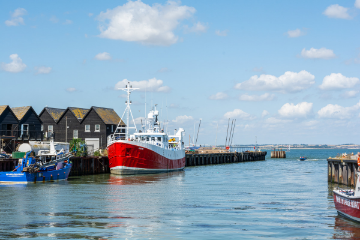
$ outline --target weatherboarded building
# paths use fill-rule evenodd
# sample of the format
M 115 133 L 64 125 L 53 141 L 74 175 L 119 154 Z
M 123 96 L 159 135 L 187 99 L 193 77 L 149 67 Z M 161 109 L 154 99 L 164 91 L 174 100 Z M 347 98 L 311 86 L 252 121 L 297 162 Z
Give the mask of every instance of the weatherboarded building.
M 50 132 L 54 132 L 54 140 L 58 142 L 68 142 L 75 138 L 82 138 L 90 146 L 95 150 L 100 148 L 102 149 L 106 148 L 108 136 L 114 132 L 120 120 L 120 118 L 114 110 L 110 108 L 96 107 L 92 107 L 89 109 L 70 107 L 66 109 L 53 108 L 45 107 L 39 115 L 43 123 L 43 127 L 46 136 Z M 125 126 L 124 122 L 120 121 L 122 125 Z
M 11 108 L 18 120 L 18 129 L 19 129 L 18 133 L 18 138 L 22 140 L 36 140 L 38 141 L 43 139 L 43 133 L 41 128 L 42 124 L 41 120 L 35 111 L 31 106 L 27 106 L 23 107 L 17 107 Z

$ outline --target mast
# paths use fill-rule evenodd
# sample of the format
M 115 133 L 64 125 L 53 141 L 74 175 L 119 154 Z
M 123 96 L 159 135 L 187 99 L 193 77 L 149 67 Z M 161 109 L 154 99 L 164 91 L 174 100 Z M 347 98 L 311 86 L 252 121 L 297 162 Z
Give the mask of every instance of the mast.
M 135 129 L 136 132 L 137 130 L 136 125 L 131 111 L 130 104 L 131 106 L 130 96 L 131 92 L 140 88 L 132 88 L 132 85 L 131 87 L 130 83 L 129 81 L 125 88 L 117 88 L 126 92 L 127 92 L 127 101 L 125 101 L 126 107 L 124 112 L 122 116 L 118 126 L 116 130 L 121 129 L 126 129 L 125 140 L 129 139 L 129 129 Z M 121 121 L 123 118 L 126 113 L 126 127 L 121 127 Z M 129 123 L 130 118 L 130 114 L 134 125 L 133 127 L 129 127 L 130 121 Z M 115 133 L 113 137 L 114 139 L 115 137 Z

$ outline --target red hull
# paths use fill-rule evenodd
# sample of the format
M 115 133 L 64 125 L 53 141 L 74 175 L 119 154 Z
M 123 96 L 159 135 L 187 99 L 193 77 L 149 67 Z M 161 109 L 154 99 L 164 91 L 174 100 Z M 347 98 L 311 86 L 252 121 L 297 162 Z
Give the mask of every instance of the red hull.
M 353 220 L 360 222 L 360 198 L 350 198 L 337 194 L 334 190 L 334 201 L 336 210 L 341 214 Z
M 110 169 L 112 173 L 123 174 L 153 173 L 170 171 L 181 170 L 185 167 L 185 154 L 179 154 L 180 152 L 176 154 L 172 151 L 166 150 L 161 149 L 164 154 L 164 155 L 160 154 L 155 151 L 158 150 L 159 152 L 160 148 L 153 145 L 148 146 L 154 148 L 154 150 L 143 146 L 139 146 L 134 144 L 121 142 L 115 142 L 108 147 L 108 153 Z M 169 158 L 166 157 L 165 156 L 165 151 L 169 152 Z M 181 156 L 177 159 L 175 155 Z M 170 157 L 175 157 L 176 158 L 170 158 Z M 171 156 L 171 151 L 173 154 Z

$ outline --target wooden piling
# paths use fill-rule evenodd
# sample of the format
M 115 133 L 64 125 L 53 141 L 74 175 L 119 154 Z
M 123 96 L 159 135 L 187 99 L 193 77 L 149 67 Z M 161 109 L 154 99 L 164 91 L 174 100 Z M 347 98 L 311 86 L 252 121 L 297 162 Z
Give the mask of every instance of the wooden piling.
M 328 164 L 328 182 L 337 183 L 349 186 L 354 186 L 356 182 L 356 178 L 357 160 L 342 160 L 338 158 L 329 158 L 328 160 L 327 158 Z

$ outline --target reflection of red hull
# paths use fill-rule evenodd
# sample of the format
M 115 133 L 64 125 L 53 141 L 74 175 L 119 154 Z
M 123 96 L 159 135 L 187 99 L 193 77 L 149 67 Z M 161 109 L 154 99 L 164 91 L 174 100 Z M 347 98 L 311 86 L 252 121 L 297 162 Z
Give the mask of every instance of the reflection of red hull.
M 174 151 L 170 149 L 164 149 L 154 145 L 139 142 L 123 141 L 117 141 L 108 146 L 108 154 L 111 173 L 120 174 L 128 174 L 151 173 L 165 172 L 178 170 L 182 170 L 185 166 L 185 152 L 180 150 Z
M 334 192 L 334 201 L 336 210 L 342 215 L 356 221 L 360 222 L 360 198 L 347 197 L 339 194 L 335 191 Z

